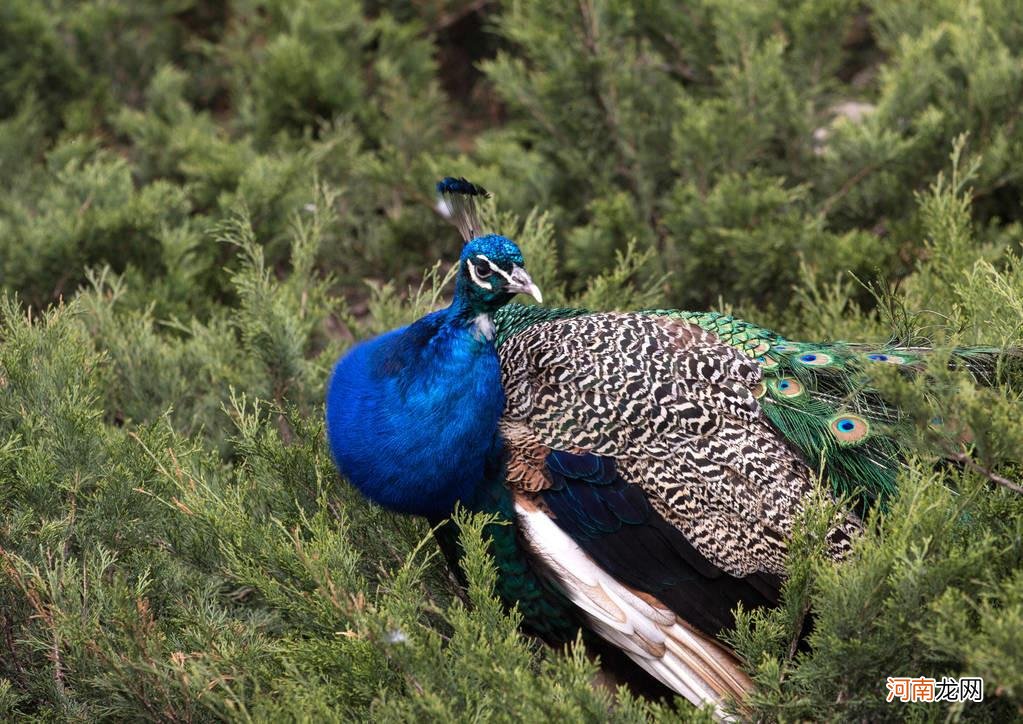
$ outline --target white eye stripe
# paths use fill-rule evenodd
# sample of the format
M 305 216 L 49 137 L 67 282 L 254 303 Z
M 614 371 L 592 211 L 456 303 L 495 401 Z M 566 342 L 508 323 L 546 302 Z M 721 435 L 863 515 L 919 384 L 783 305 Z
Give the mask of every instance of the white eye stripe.
M 493 288 L 491 283 L 480 278 L 473 263 L 469 262 L 466 264 L 472 281 L 478 286 L 485 289 L 490 290 Z
M 482 254 L 477 254 L 476 258 L 486 261 L 490 267 L 492 271 L 502 276 L 507 282 L 511 283 L 512 279 L 510 274 L 506 272 L 489 259 L 489 258 Z

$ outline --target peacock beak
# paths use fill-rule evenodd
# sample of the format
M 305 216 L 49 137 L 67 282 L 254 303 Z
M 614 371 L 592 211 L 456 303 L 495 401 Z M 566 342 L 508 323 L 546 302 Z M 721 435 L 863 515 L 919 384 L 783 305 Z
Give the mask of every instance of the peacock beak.
M 533 281 L 525 270 L 518 266 L 514 266 L 506 290 L 514 294 L 521 293 L 528 294 L 534 298 L 538 303 L 542 303 L 543 300 L 541 291 Z

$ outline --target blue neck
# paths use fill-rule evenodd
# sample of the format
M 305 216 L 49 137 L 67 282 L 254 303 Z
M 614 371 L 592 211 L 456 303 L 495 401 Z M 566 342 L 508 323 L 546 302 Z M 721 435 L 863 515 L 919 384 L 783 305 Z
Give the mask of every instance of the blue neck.
M 485 311 L 466 301 L 465 295 L 456 293 L 455 301 L 448 308 L 429 315 L 408 326 L 355 346 L 337 365 L 330 381 L 327 399 L 327 422 L 330 447 L 341 472 L 368 497 L 392 509 L 436 519 L 448 516 L 458 501 L 468 504 L 484 480 L 492 480 L 500 475 L 500 444 L 497 427 L 504 404 L 498 356 L 492 343 L 482 334 L 476 319 Z

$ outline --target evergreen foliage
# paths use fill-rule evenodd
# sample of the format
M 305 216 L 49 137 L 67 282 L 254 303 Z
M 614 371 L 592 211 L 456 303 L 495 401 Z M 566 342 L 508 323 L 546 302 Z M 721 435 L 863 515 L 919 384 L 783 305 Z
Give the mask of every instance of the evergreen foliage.
M 433 209 L 432 182 L 447 173 L 464 174 L 495 192 L 489 222 L 519 242 L 548 302 L 600 309 L 670 306 L 735 312 L 796 339 L 851 339 L 956 345 L 1023 346 L 1022 166 L 1023 10 L 1015 0 L 907 3 L 886 0 L 777 2 L 624 0 L 391 3 L 348 0 L 127 2 L 0 2 L 0 593 L 0 720 L 128 720 L 709 719 L 683 702 L 651 702 L 598 687 L 581 643 L 563 652 L 546 651 L 517 632 L 517 615 L 497 604 L 483 518 L 460 517 L 468 589 L 455 585 L 425 524 L 371 507 L 335 473 L 323 438 L 322 388 L 333 361 L 355 341 L 409 321 L 445 302 L 459 239 Z M 1018 380 L 1008 371 L 982 389 L 937 357 L 926 380 L 879 374 L 875 383 L 917 423 L 898 498 L 870 518 L 867 533 L 843 565 L 827 563 L 812 532 L 827 523 L 826 510 L 812 511 L 793 550 L 782 608 L 743 614 L 731 637 L 759 685 L 752 714 L 766 720 L 1006 720 L 1023 715 L 1023 441 Z M 983 704 L 886 704 L 885 676 L 984 676 Z M 815 624 L 806 647 L 794 643 L 809 611 Z

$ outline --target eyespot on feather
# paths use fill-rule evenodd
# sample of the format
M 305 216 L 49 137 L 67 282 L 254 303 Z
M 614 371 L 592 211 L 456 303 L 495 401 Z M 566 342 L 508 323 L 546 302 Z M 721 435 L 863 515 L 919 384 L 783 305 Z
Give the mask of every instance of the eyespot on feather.
M 798 397 L 803 393 L 804 389 L 802 384 L 793 378 L 788 377 L 784 377 L 770 382 L 772 391 L 776 396 L 790 398 Z
M 771 372 L 777 369 L 779 365 L 777 361 L 762 355 L 755 358 L 755 360 L 761 367 L 764 372 Z
M 868 435 L 870 427 L 866 420 L 857 415 L 851 414 L 840 414 L 831 420 L 829 424 L 829 429 L 837 441 L 841 444 L 854 444 L 860 442 Z
M 786 344 L 777 344 L 773 346 L 773 350 L 777 352 L 788 353 L 796 352 L 799 348 L 794 345 Z
M 811 350 L 803 353 L 796 358 L 799 363 L 808 366 L 819 367 L 829 365 L 833 361 L 833 357 L 829 354 L 822 351 Z
M 866 354 L 866 360 L 877 363 L 884 363 L 896 365 L 904 365 L 910 362 L 910 359 L 902 355 L 880 352 L 878 353 Z

